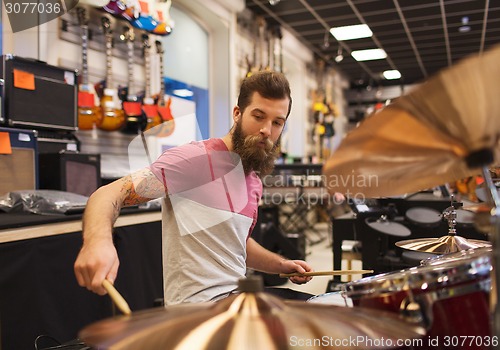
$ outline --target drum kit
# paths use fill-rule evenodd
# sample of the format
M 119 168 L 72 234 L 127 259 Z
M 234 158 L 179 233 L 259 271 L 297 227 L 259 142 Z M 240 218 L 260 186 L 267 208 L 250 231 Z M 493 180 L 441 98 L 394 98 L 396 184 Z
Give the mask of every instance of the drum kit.
M 333 192 L 340 192 L 350 196 L 368 198 L 395 196 L 415 192 L 481 173 L 485 179 L 484 196 L 486 200 L 480 220 L 463 211 L 453 201 L 442 215 L 448 222 L 448 235 L 438 238 L 400 241 L 396 245 L 408 251 L 434 254 L 414 267 L 364 278 L 344 284 L 341 292 L 316 296 L 307 302 L 285 301 L 261 291 L 260 284 L 251 278 L 240 281 L 240 292 L 215 303 L 188 304 L 143 311 L 100 321 L 84 328 L 79 335 L 86 343 L 102 349 L 288 349 L 296 348 L 323 349 L 343 348 L 348 349 L 393 348 L 397 340 L 422 339 L 421 348 L 468 348 L 483 349 L 497 346 L 500 333 L 500 308 L 497 302 L 499 291 L 496 287 L 500 276 L 500 246 L 498 242 L 500 231 L 500 196 L 491 178 L 488 167 L 500 159 L 500 99 L 497 94 L 500 75 L 500 46 L 478 56 L 469 58 L 443 71 L 366 119 L 348 134 L 323 168 L 326 186 Z M 466 239 L 456 234 L 456 224 L 461 221 L 468 225 L 476 221 L 487 231 L 490 242 Z M 384 220 L 366 222 L 376 229 L 403 237 L 408 236 L 408 232 Z M 431 227 L 437 223 L 436 214 L 414 209 L 406 217 Z M 369 344 L 335 343 L 343 339 L 370 339 Z M 440 344 L 431 344 L 437 338 Z

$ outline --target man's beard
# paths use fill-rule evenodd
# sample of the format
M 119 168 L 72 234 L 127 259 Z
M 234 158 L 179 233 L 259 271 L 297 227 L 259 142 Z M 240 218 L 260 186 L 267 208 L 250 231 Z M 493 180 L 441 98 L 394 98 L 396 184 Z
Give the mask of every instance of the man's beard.
M 280 136 L 274 145 L 270 139 L 264 139 L 259 135 L 251 135 L 245 136 L 242 131 L 241 122 L 236 122 L 232 137 L 233 150 L 241 159 L 245 175 L 247 175 L 253 170 L 261 177 L 270 174 L 273 170 L 276 159 L 280 153 L 279 144 L 281 136 Z M 262 141 L 266 142 L 264 148 L 257 144 Z

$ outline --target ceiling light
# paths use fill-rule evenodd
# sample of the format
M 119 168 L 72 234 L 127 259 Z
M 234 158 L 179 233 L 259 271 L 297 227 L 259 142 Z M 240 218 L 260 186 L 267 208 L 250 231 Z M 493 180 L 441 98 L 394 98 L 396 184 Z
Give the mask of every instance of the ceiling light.
M 383 72 L 383 75 L 385 79 L 390 80 L 400 79 L 401 77 L 401 73 L 397 70 L 387 70 Z
M 382 49 L 369 49 L 365 50 L 360 50 L 352 51 L 351 54 L 353 58 L 357 61 L 364 61 L 382 59 L 386 58 L 387 56 L 386 52 Z
M 273 6 L 277 5 L 280 1 L 281 0 L 269 0 L 269 4 Z
M 330 32 L 335 38 L 335 39 L 339 41 L 350 40 L 361 38 L 371 37 L 373 34 L 369 27 L 365 23 L 360 25 L 354 25 L 341 27 L 331 28 Z
M 339 63 L 344 59 L 342 51 L 342 47 L 339 46 L 337 53 L 337 57 L 336 55 L 335 60 L 338 64 Z
M 324 40 L 322 45 L 322 49 L 324 50 L 328 49 L 330 45 L 329 40 L 329 33 L 327 32 L 325 32 Z

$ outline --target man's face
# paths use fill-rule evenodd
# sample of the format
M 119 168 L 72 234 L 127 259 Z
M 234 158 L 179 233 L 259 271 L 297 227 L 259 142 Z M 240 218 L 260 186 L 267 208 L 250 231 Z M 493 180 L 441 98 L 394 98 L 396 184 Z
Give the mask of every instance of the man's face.
M 235 127 L 232 135 L 233 149 L 241 158 L 246 174 L 253 170 L 263 175 L 265 175 L 271 172 L 274 166 L 274 162 L 279 153 L 279 140 L 285 124 L 289 105 L 289 101 L 287 98 L 280 100 L 274 100 L 263 98 L 259 93 L 255 92 L 249 105 L 242 114 L 237 106 L 233 112 L 233 118 L 235 122 Z

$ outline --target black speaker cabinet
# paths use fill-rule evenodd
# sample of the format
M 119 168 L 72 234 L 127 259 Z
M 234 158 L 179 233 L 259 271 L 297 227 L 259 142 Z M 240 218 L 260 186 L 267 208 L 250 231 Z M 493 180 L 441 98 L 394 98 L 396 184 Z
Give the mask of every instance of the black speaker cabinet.
M 32 190 L 38 188 L 38 157 L 36 135 L 35 131 L 0 127 L 0 141 L 1 145 L 0 160 L 0 195 L 10 192 L 21 190 Z
M 0 78 L 4 80 L 3 85 L 0 85 L 2 102 L 0 117 L 0 122 L 6 125 L 16 127 L 27 127 L 66 130 L 77 130 L 77 83 L 75 71 L 52 66 L 37 60 L 8 55 L 4 55 L 0 61 Z
M 101 186 L 100 167 L 100 155 L 95 154 L 63 153 L 50 154 L 40 154 L 39 159 L 40 189 L 52 189 L 75 193 L 86 196 L 90 196 L 97 188 Z

